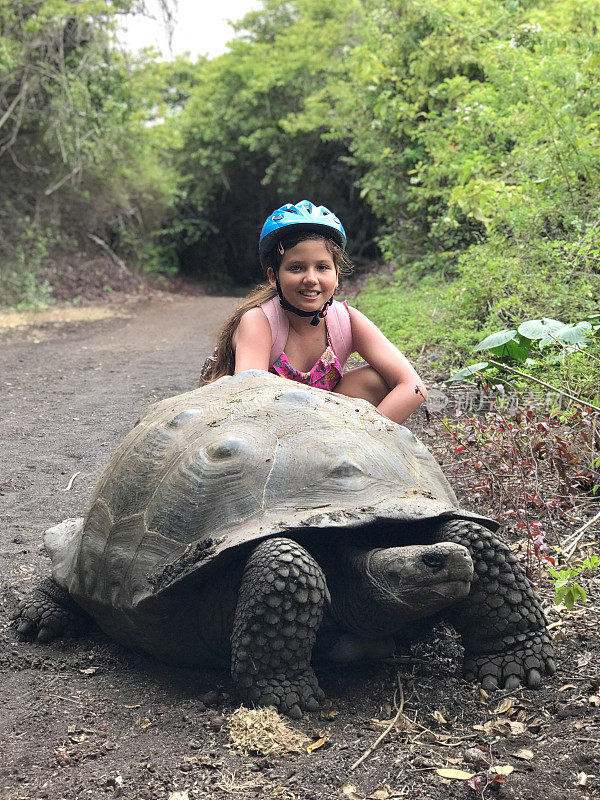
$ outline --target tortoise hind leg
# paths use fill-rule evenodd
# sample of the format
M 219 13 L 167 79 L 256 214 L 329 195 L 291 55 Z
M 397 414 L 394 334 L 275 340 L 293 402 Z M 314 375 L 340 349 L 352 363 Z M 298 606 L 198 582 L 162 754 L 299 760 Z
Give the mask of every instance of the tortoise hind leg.
M 74 602 L 66 590 L 61 587 L 51 579 L 45 579 L 33 592 L 18 604 L 17 611 L 13 616 L 17 629 L 17 633 L 27 635 L 36 634 L 39 641 L 45 643 L 57 638 L 70 637 L 83 635 L 94 627 L 92 621 Z
M 316 710 L 324 696 L 310 664 L 312 650 L 329 596 L 322 570 L 308 552 L 291 539 L 277 538 L 263 541 L 252 551 L 244 571 L 234 620 L 232 638 L 232 676 L 238 690 L 243 699 L 257 705 L 272 705 L 293 718 L 300 718 L 304 711 Z
M 518 561 L 506 545 L 485 528 L 469 521 L 455 520 L 441 524 L 436 533 L 436 539 L 461 544 L 469 550 L 474 566 L 474 573 L 469 596 L 442 614 L 461 633 L 465 651 L 464 669 L 466 680 L 479 680 L 484 689 L 515 689 L 521 682 L 532 689 L 540 685 L 543 675 L 554 675 L 553 647 L 539 599 Z

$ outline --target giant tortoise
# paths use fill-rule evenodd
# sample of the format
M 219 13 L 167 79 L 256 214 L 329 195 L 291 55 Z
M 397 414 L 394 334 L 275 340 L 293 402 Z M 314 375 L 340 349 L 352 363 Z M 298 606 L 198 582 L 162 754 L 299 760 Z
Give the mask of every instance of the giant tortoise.
M 67 521 L 48 531 L 45 540 L 54 575 L 19 605 L 18 630 L 44 641 L 81 630 L 90 615 L 112 638 L 168 661 L 190 666 L 229 666 L 242 700 L 274 706 L 294 717 L 319 707 L 323 695 L 311 665 L 311 658 L 346 660 L 393 652 L 394 642 L 414 633 L 427 619 L 445 619 L 461 634 L 465 650 L 464 669 L 467 680 L 479 679 L 484 688 L 534 686 L 554 670 L 552 646 L 538 598 L 513 553 L 493 534 L 497 523 L 463 510 L 433 457 L 411 432 L 380 415 L 369 403 L 308 387 L 259 371 L 248 371 L 158 403 L 149 409 L 113 455 L 92 495 L 84 521 Z

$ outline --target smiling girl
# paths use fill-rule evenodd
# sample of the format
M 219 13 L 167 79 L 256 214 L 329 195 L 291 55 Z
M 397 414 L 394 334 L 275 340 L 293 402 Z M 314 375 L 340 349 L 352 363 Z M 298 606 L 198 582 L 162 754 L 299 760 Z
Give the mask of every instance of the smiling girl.
M 347 304 L 333 301 L 340 274 L 350 263 L 345 255 L 346 235 L 340 220 L 328 209 L 304 200 L 295 205 L 287 204 L 272 213 L 265 221 L 259 241 L 259 254 L 269 282 L 250 293 L 221 329 L 214 355 L 203 372 L 203 382 L 250 369 L 262 369 L 305 384 L 369 401 L 391 420 L 401 423 L 426 399 L 426 388 L 410 363 L 367 317 Z M 350 354 L 357 352 L 364 360 L 366 365 L 344 372 L 344 366 Z

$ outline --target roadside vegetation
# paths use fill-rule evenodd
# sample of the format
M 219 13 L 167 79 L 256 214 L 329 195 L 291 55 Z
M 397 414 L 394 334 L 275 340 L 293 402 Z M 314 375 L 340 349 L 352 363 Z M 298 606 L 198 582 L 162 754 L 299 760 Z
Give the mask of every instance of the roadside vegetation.
M 548 317 L 575 323 L 597 308 L 600 295 L 600 238 L 598 198 L 598 131 L 600 42 L 596 30 L 597 3 L 481 3 L 477 5 L 454 1 L 414 6 L 412 15 L 388 16 L 376 27 L 384 31 L 364 92 L 372 112 L 382 111 L 391 123 L 372 127 L 360 149 L 371 165 L 361 184 L 377 211 L 386 215 L 387 231 L 382 241 L 384 253 L 398 268 L 384 289 L 374 281 L 361 297 L 365 310 L 375 316 L 390 334 L 414 351 L 436 344 L 442 361 L 455 363 L 486 335 L 533 318 Z M 403 181 L 393 181 L 402 164 Z M 405 247 L 411 239 L 418 254 Z
M 0 306 L 34 306 L 53 300 L 52 280 L 74 262 L 101 254 L 126 260 L 133 265 L 141 264 L 177 189 L 178 175 L 165 155 L 170 142 L 170 132 L 154 124 L 182 102 L 193 79 L 193 69 L 180 61 L 167 64 L 157 63 L 150 51 L 133 57 L 122 54 L 113 41 L 118 18 L 133 6 L 132 0 L 73 2 L 69 0 L 1 0 L 0 15 Z

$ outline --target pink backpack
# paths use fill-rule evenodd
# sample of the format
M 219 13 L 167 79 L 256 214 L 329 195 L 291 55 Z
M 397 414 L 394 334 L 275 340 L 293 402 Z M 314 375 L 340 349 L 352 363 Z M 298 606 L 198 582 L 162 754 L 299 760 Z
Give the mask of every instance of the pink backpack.
M 353 352 L 351 323 L 347 301 L 342 302 L 334 301 L 329 308 L 325 319 L 329 338 L 334 351 L 342 366 L 344 366 L 349 356 Z M 269 362 L 270 367 L 274 363 L 284 350 L 289 331 L 289 321 L 280 304 L 279 297 L 275 297 L 260 306 L 268 319 L 271 328 L 272 344 Z

